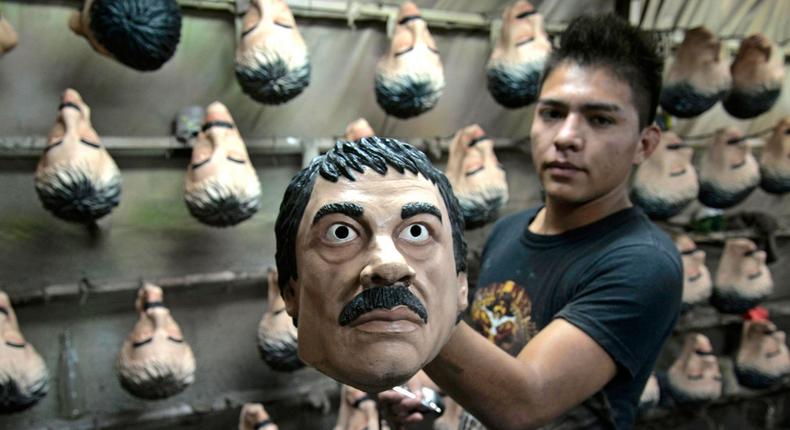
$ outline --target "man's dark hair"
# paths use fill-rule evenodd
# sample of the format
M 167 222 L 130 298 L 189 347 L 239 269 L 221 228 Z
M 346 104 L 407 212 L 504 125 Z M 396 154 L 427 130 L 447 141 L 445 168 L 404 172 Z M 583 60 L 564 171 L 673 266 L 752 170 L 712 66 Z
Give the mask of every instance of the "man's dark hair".
M 594 16 L 582 16 L 575 18 L 561 35 L 560 48 L 553 51 L 546 63 L 541 81 L 541 86 L 557 66 L 567 62 L 589 67 L 603 67 L 618 78 L 626 82 L 631 89 L 633 101 L 639 116 L 639 128 L 644 128 L 654 122 L 661 89 L 661 83 L 663 68 L 663 59 L 658 54 L 654 38 L 634 27 L 620 17 L 609 14 Z
M 539 89 L 543 62 L 529 62 L 524 64 L 511 65 L 496 63 L 487 68 L 487 88 L 494 99 L 501 105 L 507 108 L 513 109 L 526 106 L 536 101 Z
M 353 171 L 363 175 L 366 167 L 383 176 L 390 167 L 403 174 L 407 170 L 414 174 L 420 174 L 436 185 L 447 208 L 451 226 L 454 251 L 455 267 L 457 273 L 466 272 L 466 243 L 463 236 L 464 220 L 458 202 L 446 177 L 430 163 L 425 154 L 408 144 L 389 138 L 370 137 L 361 139 L 354 142 L 339 140 L 331 150 L 324 155 L 318 156 L 292 179 L 285 192 L 275 226 L 276 242 L 276 262 L 279 275 L 278 282 L 281 288 L 285 290 L 291 279 L 297 279 L 296 253 L 296 243 L 299 226 L 312 193 L 318 173 L 327 181 L 336 182 L 342 176 L 352 181 L 356 180 Z
M 265 60 L 257 62 L 253 65 L 246 65 L 237 62 L 235 69 L 236 77 L 244 93 L 257 101 L 265 104 L 274 105 L 285 103 L 300 94 L 310 84 L 311 67 L 309 58 L 301 65 L 292 68 L 277 54 L 264 55 Z
M 375 79 L 375 95 L 378 103 L 386 113 L 401 119 L 406 119 L 417 116 L 435 107 L 443 91 L 443 85 L 429 78 L 417 78 L 405 75 L 398 75 L 394 77 L 388 77 L 378 74 Z
M 96 220 L 108 214 L 119 204 L 121 192 L 121 179 L 120 174 L 113 175 L 107 182 L 99 183 L 82 167 L 75 165 L 53 168 L 36 177 L 35 187 L 43 206 L 55 216 L 64 220 L 77 223 L 90 224 Z
M 181 25 L 181 13 L 176 0 L 95 0 L 90 9 L 90 28 L 97 42 L 105 48 L 121 63 L 140 71 L 150 71 L 158 69 L 173 56 L 180 39 Z

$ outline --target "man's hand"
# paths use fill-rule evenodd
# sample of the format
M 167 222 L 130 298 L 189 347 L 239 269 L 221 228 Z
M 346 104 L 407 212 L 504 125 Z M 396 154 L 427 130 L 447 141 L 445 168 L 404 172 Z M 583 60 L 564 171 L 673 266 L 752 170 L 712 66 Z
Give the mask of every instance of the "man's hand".
M 421 412 L 422 386 L 435 387 L 435 385 L 423 371 L 420 371 L 406 383 L 405 388 L 415 395 L 415 398 L 409 398 L 393 390 L 389 390 L 379 393 L 378 396 L 380 407 L 386 419 L 395 430 L 405 430 L 407 425 L 420 422 L 425 418 Z

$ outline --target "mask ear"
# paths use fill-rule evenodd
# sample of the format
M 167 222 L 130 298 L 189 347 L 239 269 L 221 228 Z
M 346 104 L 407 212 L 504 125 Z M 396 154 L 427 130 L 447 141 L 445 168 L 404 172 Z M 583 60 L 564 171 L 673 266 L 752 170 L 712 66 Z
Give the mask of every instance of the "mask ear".
M 296 325 L 298 314 L 298 290 L 299 286 L 297 281 L 290 279 L 287 286 L 283 289 L 283 293 L 282 295 L 285 302 L 286 312 L 291 316 L 294 321 L 294 325 Z
M 459 286 L 457 299 L 458 311 L 460 313 L 464 312 L 468 306 L 468 281 L 466 272 L 462 272 L 457 275 L 458 286 Z

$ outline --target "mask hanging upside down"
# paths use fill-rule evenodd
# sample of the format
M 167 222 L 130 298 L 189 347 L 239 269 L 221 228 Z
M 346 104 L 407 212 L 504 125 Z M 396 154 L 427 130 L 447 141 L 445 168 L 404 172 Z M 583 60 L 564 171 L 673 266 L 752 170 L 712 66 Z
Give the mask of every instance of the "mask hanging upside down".
M 700 182 L 699 199 L 701 203 L 709 207 L 722 209 L 734 206 L 747 198 L 760 182 L 759 166 L 751 151 L 749 144 L 744 140 L 741 132 L 734 128 L 718 129 L 702 159 L 699 174 Z
M 90 224 L 107 215 L 119 204 L 121 192 L 121 173 L 107 150 L 101 143 L 98 135 L 91 124 L 90 109 L 84 102 L 78 92 L 68 88 L 62 95 L 57 119 L 48 137 L 48 143 L 37 165 L 35 176 L 35 188 L 44 208 L 60 219 L 81 224 Z
M 729 90 L 732 82 L 729 67 L 721 58 L 721 43 L 715 35 L 704 27 L 697 27 L 687 31 L 683 41 L 677 50 L 666 81 L 663 86 L 660 101 L 661 106 L 667 113 L 680 118 L 690 118 L 700 115 L 715 105 Z
M 273 369 L 277 371 L 290 372 L 304 367 L 304 363 L 298 357 L 297 329 L 293 324 L 292 318 L 285 312 L 285 305 L 278 282 L 278 277 L 276 269 L 269 269 L 267 274 L 268 296 L 266 310 L 259 324 L 258 331 L 258 348 L 261 358 Z
M 661 140 L 654 153 L 637 168 L 631 194 L 632 203 L 639 205 L 651 219 L 663 220 L 675 216 L 697 198 L 699 191 L 697 172 L 692 163 L 693 149 L 686 145 L 674 132 L 668 131 L 662 134 Z
M 696 404 L 710 402 L 722 396 L 722 378 L 718 362 L 709 339 L 704 335 L 697 333 L 688 333 L 685 338 L 682 351 L 668 371 L 668 390 L 673 399 L 680 404 Z
M 790 373 L 790 353 L 786 344 L 785 332 L 779 330 L 771 321 L 745 320 L 743 326 L 740 345 L 736 355 L 735 370 L 739 383 L 744 386 L 755 389 L 766 389 L 774 386 L 781 382 L 784 377 Z
M 16 32 L 9 22 L 0 13 L 0 57 L 12 50 L 17 46 L 18 40 L 18 36 Z
M 44 361 L 32 345 L 25 340 L 19 328 L 17 319 L 9 298 L 5 292 L 0 291 L 0 414 L 7 414 L 24 410 L 34 405 L 47 394 L 49 387 L 49 374 Z
M 124 342 L 117 361 L 118 376 L 122 387 L 131 394 L 142 399 L 153 400 L 168 398 L 181 392 L 194 381 L 195 359 L 190 346 L 185 340 L 179 327 L 163 303 L 163 292 L 160 287 L 146 283 L 138 291 L 135 307 L 140 317 L 133 330 Z
M 713 285 L 709 270 L 705 264 L 706 253 L 699 249 L 689 236 L 685 235 L 679 235 L 675 240 L 675 244 L 682 258 L 684 277 L 682 300 L 683 309 L 686 310 L 694 306 L 704 304 L 708 302 L 712 293 Z
M 711 303 L 721 312 L 739 314 L 743 313 L 756 306 L 770 295 L 773 291 L 773 283 L 770 271 L 766 265 L 766 253 L 758 249 L 754 242 L 748 239 L 728 239 L 718 265 Z
M 731 90 L 723 101 L 724 108 L 732 116 L 741 119 L 750 119 L 758 116 L 770 110 L 779 98 L 784 77 L 784 50 L 761 34 L 755 34 L 742 41 L 731 68 L 733 82 Z
M 760 162 L 761 187 L 764 191 L 775 194 L 781 194 L 790 192 L 790 115 L 779 121 L 775 127 L 774 132 L 764 148 L 762 154 Z

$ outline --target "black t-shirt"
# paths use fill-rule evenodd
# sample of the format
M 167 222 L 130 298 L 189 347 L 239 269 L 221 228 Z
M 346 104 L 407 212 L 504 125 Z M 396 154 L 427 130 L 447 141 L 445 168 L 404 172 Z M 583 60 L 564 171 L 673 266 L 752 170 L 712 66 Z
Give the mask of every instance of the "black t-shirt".
M 541 208 L 537 208 L 510 215 L 496 223 L 484 247 L 478 283 L 472 310 L 472 326 L 512 354 L 517 355 L 532 336 L 556 318 L 562 318 L 582 330 L 605 349 L 618 366 L 616 376 L 598 393 L 582 405 L 595 422 L 594 427 L 623 429 L 632 427 L 639 398 L 663 344 L 672 331 L 680 309 L 682 289 L 682 265 L 680 257 L 671 239 L 650 222 L 640 208 L 632 207 L 615 213 L 594 223 L 557 235 L 541 235 L 530 232 L 527 228 Z M 568 415 L 579 414 L 578 409 Z

